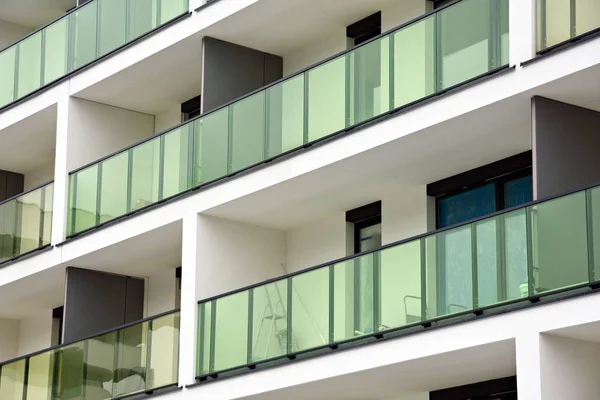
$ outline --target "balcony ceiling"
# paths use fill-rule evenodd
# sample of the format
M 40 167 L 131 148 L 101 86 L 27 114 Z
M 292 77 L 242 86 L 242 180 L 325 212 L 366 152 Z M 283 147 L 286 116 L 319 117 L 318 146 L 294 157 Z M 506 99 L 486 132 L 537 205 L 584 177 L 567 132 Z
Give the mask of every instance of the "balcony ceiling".
M 33 29 L 36 29 L 57 18 L 76 5 L 76 0 L 0 0 L 0 20 L 5 21 Z
M 46 167 L 53 162 L 54 158 L 56 141 L 56 118 L 57 106 L 53 105 L 1 130 L 0 128 L 0 169 L 26 174 L 33 172 Z M 55 168 L 52 164 L 51 169 Z
M 307 46 L 314 46 L 334 35 L 345 37 L 346 27 L 376 12 L 398 4 L 398 0 L 262 0 L 206 29 L 206 35 L 256 49 L 285 57 L 296 53 Z M 413 14 L 406 14 L 405 20 L 409 20 L 420 14 Z M 412 4 L 420 1 L 410 0 Z M 322 58 L 326 57 L 332 54 L 325 54 Z
M 516 375 L 515 341 L 507 340 L 434 355 L 349 374 L 338 376 L 246 397 L 242 400 L 301 400 L 305 399 L 318 400 L 372 400 L 391 399 L 398 400 L 420 398 L 410 394 L 420 393 Z M 321 360 L 317 358 L 313 363 L 317 363 Z M 263 374 L 270 373 L 266 370 Z

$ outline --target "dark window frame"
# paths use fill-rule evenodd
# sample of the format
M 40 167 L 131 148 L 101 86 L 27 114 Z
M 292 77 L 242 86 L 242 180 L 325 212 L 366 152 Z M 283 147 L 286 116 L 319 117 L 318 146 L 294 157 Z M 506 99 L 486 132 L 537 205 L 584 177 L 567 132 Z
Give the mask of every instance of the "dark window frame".
M 449 388 L 430 392 L 429 400 L 517 400 L 517 380 L 516 376 L 497 379 L 470 384 L 457 387 Z

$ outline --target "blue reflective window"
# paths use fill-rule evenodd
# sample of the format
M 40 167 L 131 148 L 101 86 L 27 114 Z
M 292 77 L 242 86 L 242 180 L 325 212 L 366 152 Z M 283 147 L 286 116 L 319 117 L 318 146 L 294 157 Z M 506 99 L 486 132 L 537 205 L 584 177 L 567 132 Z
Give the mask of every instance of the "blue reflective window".
M 532 176 L 530 175 L 507 182 L 504 185 L 504 204 L 505 208 L 509 208 L 521 205 L 533 201 L 532 188 Z
M 438 228 L 442 228 L 456 224 L 487 215 L 496 211 L 496 192 L 494 183 L 489 184 L 438 200 L 438 213 L 437 218 L 438 224 Z

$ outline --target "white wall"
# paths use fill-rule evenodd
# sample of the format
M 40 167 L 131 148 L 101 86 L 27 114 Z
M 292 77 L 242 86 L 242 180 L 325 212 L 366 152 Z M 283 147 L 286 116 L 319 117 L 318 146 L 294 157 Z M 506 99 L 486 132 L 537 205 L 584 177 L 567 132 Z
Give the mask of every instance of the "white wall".
M 147 296 L 147 304 L 146 317 L 155 315 L 172 310 L 177 308 L 176 301 L 177 282 L 176 281 L 176 273 L 175 269 L 166 269 L 148 277 Z
M 178 104 L 160 113 L 155 116 L 155 122 L 154 133 L 157 134 L 162 132 L 177 125 L 181 124 L 182 120 L 181 105 Z
M 69 101 L 68 124 L 68 152 L 67 167 L 70 171 L 137 142 L 151 136 L 154 132 L 154 116 L 71 97 Z
M 422 234 L 435 228 L 431 224 L 430 214 L 432 213 L 429 200 L 426 194 L 426 185 L 420 185 L 410 186 L 400 185 L 402 189 L 386 193 L 382 199 L 382 244 L 388 244 Z
M 53 160 L 47 164 L 40 168 L 24 175 L 24 191 L 40 186 L 40 185 L 54 180 L 54 168 L 55 162 L 53 157 Z
M 33 31 L 33 29 L 5 21 L 0 20 L 0 50 L 11 45 L 15 42 L 21 39 L 29 33 Z
M 433 6 L 432 2 L 425 0 L 404 0 L 402 1 L 394 2 L 389 6 L 382 9 L 382 32 L 385 32 L 413 19 L 432 10 Z
M 352 245 L 353 247 L 352 225 L 345 221 L 345 212 L 337 212 L 321 219 L 321 220 L 308 223 L 302 227 L 286 232 L 286 273 L 290 273 L 301 270 L 349 255 L 353 252 Z
M 4 319 L 0 319 L 0 362 L 8 360 L 14 358 L 18 356 L 18 347 L 19 325 L 19 320 Z
M 196 280 L 197 284 L 197 300 L 223 293 L 285 274 L 282 266 L 285 262 L 285 232 L 231 221 L 209 216 L 199 215 L 198 267 Z
M 19 321 L 19 325 L 18 356 L 25 355 L 30 353 L 50 347 L 52 344 L 52 333 L 53 329 L 52 310 L 44 310 L 44 311 L 32 316 Z
M 581 400 L 596 400 L 600 391 L 600 344 L 583 341 L 551 335 L 540 335 L 542 399 L 547 400 L 561 400 L 569 398 Z
M 344 51 L 348 48 L 348 39 L 346 36 L 346 26 L 341 27 L 336 27 L 318 40 L 301 49 L 289 54 L 284 54 L 284 63 L 283 74 L 286 76 L 338 53 Z M 431 10 L 432 6 L 429 1 L 423 0 L 402 0 L 404 1 L 393 2 L 389 6 L 382 9 L 382 33 L 397 26 L 402 24 Z

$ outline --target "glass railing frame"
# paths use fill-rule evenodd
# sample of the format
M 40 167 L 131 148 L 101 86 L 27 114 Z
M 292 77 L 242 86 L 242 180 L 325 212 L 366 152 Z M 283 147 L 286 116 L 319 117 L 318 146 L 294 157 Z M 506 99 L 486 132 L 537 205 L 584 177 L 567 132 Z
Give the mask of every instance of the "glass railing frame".
M 535 41 L 536 52 L 534 53 L 538 56 L 550 54 L 558 50 L 566 49 L 572 45 L 594 39 L 600 35 L 600 25 L 596 28 L 589 31 L 577 34 L 575 30 L 575 22 L 571 20 L 570 25 L 570 37 L 560 42 L 546 47 L 546 40 L 547 36 L 546 32 L 547 22 L 547 18 L 540 18 L 537 14 L 537 7 L 539 7 L 541 13 L 545 14 L 545 10 L 546 0 L 536 0 L 536 11 L 534 14 L 534 18 L 539 25 L 539 30 L 536 30 Z M 534 58 L 523 63 L 524 66 L 536 60 L 536 56 Z M 544 41 L 542 48 L 538 48 L 538 41 Z M 539 38 L 537 37 L 538 33 L 543 36 Z M 573 15 L 569 17 L 573 20 Z M 575 0 L 571 4 L 575 4 Z
M 157 314 L 113 328 L 73 341 L 63 343 L 43 349 L 24 355 L 0 362 L 0 372 L 2 367 L 19 361 L 28 360 L 36 356 L 49 352 L 80 343 L 134 326 L 146 323 L 150 323 L 153 321 L 167 316 L 176 314 L 181 312 L 180 307 L 172 310 Z M 171 384 L 149 389 L 148 392 L 153 392 L 168 388 L 177 386 L 179 382 L 176 382 Z M 112 400 L 116 400 L 133 396 L 139 395 L 146 392 L 138 392 L 122 396 L 113 397 Z M 178 358 L 179 360 L 181 347 L 179 345 Z M 177 368 L 179 368 L 179 362 L 177 362 Z
M 590 217 L 590 190 L 600 189 L 600 183 L 595 183 L 590 185 L 501 210 L 496 212 L 380 246 L 380 247 L 332 260 L 304 269 L 213 296 L 197 301 L 198 307 L 197 314 L 204 316 L 201 309 L 214 301 L 245 292 L 251 293 L 254 289 L 285 280 L 289 291 L 291 279 L 321 269 L 330 268 L 330 273 L 334 266 L 351 260 L 357 260 L 364 256 L 377 254 L 385 250 L 413 242 L 420 241 L 421 260 L 424 255 L 424 239 L 463 227 L 471 226 L 471 230 L 478 223 L 518 211 L 580 193 L 585 193 L 588 256 L 591 251 L 592 256 L 588 258 L 588 271 L 589 281 L 582 283 L 535 293 L 533 274 L 534 265 L 532 235 L 527 234 L 527 247 L 528 265 L 533 266 L 527 268 L 528 280 L 528 296 L 500 301 L 490 305 L 482 306 L 429 318 L 426 311 L 422 308 L 422 317 L 420 321 L 337 341 L 330 339 L 329 343 L 257 361 L 196 376 L 196 380 L 201 383 L 218 379 L 221 375 L 236 372 L 242 373 L 256 371 L 261 364 L 281 365 L 281 360 L 292 361 L 299 356 L 309 357 L 322 355 L 323 350 L 334 351 L 352 345 L 352 347 L 370 344 L 422 331 L 433 327 L 469 321 L 473 319 L 519 310 L 583 295 L 600 292 L 600 276 L 595 276 Z M 214 339 L 214 334 L 216 313 L 212 309 L 210 340 Z M 200 346 L 201 330 L 205 323 L 204 318 L 197 322 L 198 327 L 197 340 Z M 526 213 L 527 232 L 531 232 L 531 213 Z M 421 284 L 421 301 L 426 298 L 426 285 Z M 195 365 L 199 369 L 201 362 L 198 348 Z M 211 353 L 210 362 L 214 363 L 214 354 Z M 577 292 L 582 289 L 591 289 L 583 293 Z M 493 313 L 485 313 L 491 310 L 498 310 Z M 425 272 L 421 268 L 422 280 Z M 473 297 L 477 292 L 473 291 Z M 287 313 L 293 313 L 288 309 Z
M 51 242 L 44 244 L 40 242 L 43 240 L 43 232 L 45 225 L 43 215 L 43 204 L 46 198 L 46 190 L 43 190 L 41 197 L 41 203 L 42 207 L 40 211 L 41 213 L 40 222 L 39 246 L 36 248 L 15 256 L 5 260 L 0 261 L 0 269 L 7 264 L 24 257 L 43 250 L 52 247 Z M 22 197 L 26 196 L 38 190 L 43 189 L 55 183 L 53 179 L 28 190 L 13 196 L 4 200 L 0 201 L 0 207 L 12 201 L 15 201 Z M 50 234 L 52 231 L 52 218 L 50 221 Z M 53 214 L 54 209 L 50 210 Z M 52 204 L 54 199 L 52 198 Z
M 177 16 L 163 23 L 116 48 L 77 68 L 43 85 L 29 93 L 12 101 L 4 106 L 0 106 L 0 113 L 13 107 L 43 91 L 47 90 L 59 83 L 81 72 L 132 45 L 139 42 L 161 30 L 168 27 L 182 19 L 192 15 L 188 6 L 188 11 Z M 77 6 L 69 10 L 59 17 L 28 34 L 0 50 L 0 54 L 7 51 L 46 29 L 56 23 L 66 18 L 97 0 L 93 0 Z M 16 93 L 18 79 L 17 68 L 15 68 L 14 89 Z M 41 78 L 43 79 L 44 69 L 43 57 L 40 67 Z M 70 53 L 72 47 L 72 43 L 68 43 L 67 49 Z M 73 60 L 68 58 L 67 65 L 71 65 Z M 18 57 L 15 55 L 15 64 L 17 64 Z M 42 53 L 44 48 L 42 43 Z
M 469 87 L 473 84 L 502 72 L 508 72 L 513 70 L 509 59 L 508 63 L 471 78 L 395 108 L 357 123 L 325 135 L 321 137 L 257 162 L 235 171 L 229 172 L 222 176 L 189 188 L 178 193 L 161 199 L 155 202 L 128 212 L 122 215 L 89 228 L 67 235 L 67 240 L 90 232 L 107 225 L 115 223 L 133 215 L 152 209 L 172 200 L 181 198 L 203 188 L 215 185 L 234 176 L 241 175 L 260 167 L 285 158 L 291 155 L 296 155 L 313 147 L 324 144 L 371 124 L 385 119 L 404 110 L 409 110 L 448 93 L 452 93 Z M 252 91 L 222 105 L 170 128 L 164 130 L 150 137 L 146 138 L 75 169 L 68 173 L 69 178 L 79 172 L 130 151 L 135 148 L 153 140 L 157 139 L 188 125 L 193 126 L 193 123 L 210 115 L 226 109 L 235 104 L 285 82 L 290 81 L 309 71 L 368 45 L 441 12 L 467 0 L 456 0 L 439 8 L 421 15 L 400 25 L 390 29 L 352 48 L 339 52 L 269 84 Z M 201 4 L 200 9 L 213 3 Z M 305 137 L 307 128 L 305 120 L 304 133 Z M 440 84 L 436 78 L 435 87 Z M 304 98 L 305 106 L 308 99 Z M 68 214 L 72 213 L 69 208 Z

